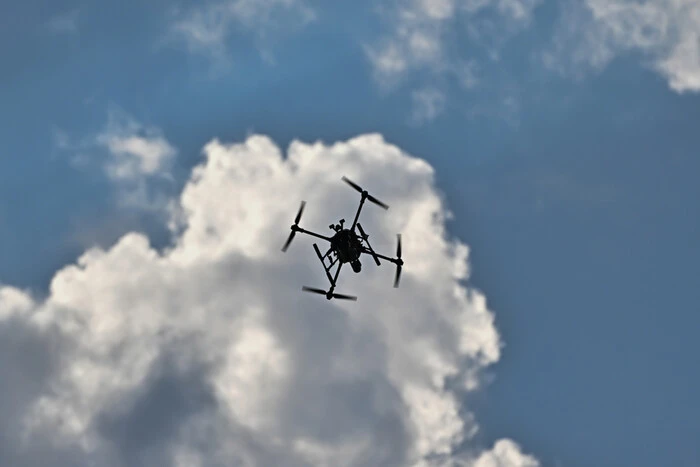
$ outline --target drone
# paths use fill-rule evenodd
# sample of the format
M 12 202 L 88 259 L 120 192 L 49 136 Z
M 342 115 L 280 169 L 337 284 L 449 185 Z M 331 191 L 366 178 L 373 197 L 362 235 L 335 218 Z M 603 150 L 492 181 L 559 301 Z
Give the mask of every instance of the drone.
M 291 227 L 291 233 L 282 248 L 283 253 L 287 250 L 297 232 L 309 235 L 329 242 L 329 249 L 323 256 L 316 242 L 313 247 L 324 268 L 327 277 L 330 282 L 329 290 L 303 286 L 303 291 L 325 295 L 328 300 L 335 298 L 356 301 L 357 297 L 343 294 L 335 293 L 335 289 L 341 268 L 345 263 L 349 263 L 355 273 L 359 273 L 362 268 L 360 258 L 362 254 L 370 255 L 378 266 L 381 265 L 380 258 L 396 265 L 394 287 L 398 287 L 403 263 L 401 256 L 401 234 L 397 234 L 397 242 L 396 259 L 375 252 L 368 240 L 368 236 L 358 221 L 359 216 L 366 199 L 387 210 L 389 206 L 379 200 L 343 175 L 342 180 L 361 193 L 360 203 L 350 228 L 344 228 L 345 219 L 340 219 L 339 224 L 332 224 L 328 227 L 335 232 L 331 237 L 325 236 L 302 228 L 298 225 L 307 202 L 302 201 L 299 210 Z M 337 264 L 335 272 L 331 275 L 331 270 Z

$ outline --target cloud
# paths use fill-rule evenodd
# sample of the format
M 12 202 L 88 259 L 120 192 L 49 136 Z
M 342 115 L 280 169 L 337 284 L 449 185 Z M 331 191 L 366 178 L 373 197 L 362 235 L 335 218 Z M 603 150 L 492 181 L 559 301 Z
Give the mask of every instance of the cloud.
M 98 133 L 73 142 L 65 131 L 58 129 L 53 130 L 53 143 L 58 150 L 71 153 L 71 162 L 77 167 L 88 169 L 97 168 L 104 173 L 116 188 L 119 203 L 125 206 L 151 210 L 162 210 L 167 203 L 164 197 L 165 185 L 172 180 L 171 169 L 177 150 L 168 141 L 158 127 L 144 125 L 126 112 L 116 107 L 111 107 L 108 112 L 108 118 L 106 124 Z
M 465 72 L 469 81 L 473 80 L 473 65 L 467 58 L 457 55 L 460 51 L 446 51 L 447 41 L 455 38 L 455 34 L 463 27 L 468 30 L 472 45 L 488 45 L 495 49 L 500 46 L 516 32 L 529 24 L 534 9 L 541 0 L 472 0 L 465 2 L 456 2 L 452 0 L 405 0 L 398 3 L 397 8 L 383 11 L 390 24 L 390 33 L 382 38 L 378 44 L 370 45 L 366 49 L 369 58 L 374 67 L 376 78 L 385 83 L 392 84 L 407 72 L 424 69 L 437 73 L 450 73 L 460 76 Z M 496 35 L 487 38 L 495 27 L 499 30 Z
M 629 53 L 640 53 L 650 66 L 666 78 L 671 89 L 678 92 L 700 91 L 700 4 L 694 0 L 649 0 L 645 1 L 617 0 L 587 0 L 584 4 L 574 3 L 565 4 L 552 47 L 544 55 L 545 63 L 550 67 L 564 73 L 571 73 L 581 76 L 591 71 L 600 71 L 617 56 Z
M 0 287 L 0 330 L 14 338 L 2 341 L 2 356 L 12 355 L 14 365 L 0 365 L 0 420 L 12 420 L 16 430 L 32 449 L 20 450 L 10 441 L 0 452 L 0 464 L 27 464 L 33 453 L 57 453 L 51 465 L 304 466 L 537 466 L 508 439 L 481 453 L 472 440 L 479 428 L 464 401 L 467 394 L 483 387 L 481 372 L 499 359 L 501 345 L 483 294 L 466 286 L 468 247 L 446 235 L 446 209 L 436 190 L 432 167 L 373 134 L 330 145 L 292 142 L 286 156 L 268 137 L 252 136 L 239 145 L 212 141 L 204 147 L 205 161 L 195 168 L 182 192 L 171 247 L 157 252 L 142 233 L 128 233 L 109 249 L 88 249 L 75 263 L 56 272 L 46 297 L 36 297 L 10 286 Z M 279 251 L 301 199 L 308 202 L 301 225 L 319 231 L 342 215 L 349 219 L 358 203 L 358 195 L 339 180 L 345 174 L 391 206 L 388 212 L 370 205 L 363 210 L 362 222 L 377 250 L 392 254 L 396 232 L 403 232 L 405 265 L 401 289 L 393 289 L 391 265 L 378 268 L 365 259 L 362 275 L 345 270 L 337 291 L 359 295 L 358 303 L 334 302 L 300 291 L 301 285 L 325 286 L 325 279 L 311 250 L 311 238 L 298 235 L 285 255 Z
M 493 449 L 481 454 L 474 465 L 474 467 L 537 467 L 540 463 L 533 457 L 522 453 L 518 445 L 510 440 L 501 440 L 496 442 Z
M 416 124 L 421 124 L 428 121 L 434 120 L 438 115 L 442 113 L 446 103 L 445 95 L 439 90 L 432 88 L 426 88 L 418 90 L 412 92 L 413 108 L 412 121 Z
M 462 2 L 451 0 L 403 0 L 398 2 L 396 7 L 382 10 L 383 15 L 389 26 L 389 33 L 382 36 L 378 41 L 365 46 L 366 54 L 372 66 L 375 79 L 383 89 L 392 89 L 409 80 L 411 75 L 418 75 L 420 82 L 429 80 L 434 89 L 439 83 L 444 87 L 446 81 L 453 80 L 463 89 L 469 90 L 478 86 L 480 80 L 478 71 L 485 66 L 483 56 L 488 56 L 490 62 L 497 62 L 499 51 L 509 39 L 529 25 L 534 10 L 541 0 L 473 0 Z M 424 99 L 416 100 L 414 95 L 414 103 L 419 108 L 416 112 L 421 113 L 420 107 L 425 107 Z
M 96 138 L 97 143 L 108 150 L 109 158 L 104 168 L 108 176 L 114 180 L 133 181 L 143 177 L 149 177 L 168 173 L 173 159 L 176 154 L 176 150 L 164 137 L 160 129 L 153 127 L 146 127 L 124 112 L 114 109 L 109 112 L 108 123 Z
M 280 29 L 302 27 L 315 19 L 315 11 L 302 0 L 221 0 L 208 2 L 200 6 L 181 12 L 176 12 L 174 20 L 171 25 L 171 31 L 174 37 L 184 41 L 190 51 L 194 53 L 202 53 L 209 56 L 220 64 L 228 62 L 227 42 L 234 33 L 241 30 L 254 35 L 259 42 L 264 41 L 273 31 L 278 33 Z
M 80 9 L 75 9 L 52 17 L 46 24 L 48 31 L 54 34 L 60 35 L 61 34 L 74 34 L 78 33 L 78 25 L 80 13 Z

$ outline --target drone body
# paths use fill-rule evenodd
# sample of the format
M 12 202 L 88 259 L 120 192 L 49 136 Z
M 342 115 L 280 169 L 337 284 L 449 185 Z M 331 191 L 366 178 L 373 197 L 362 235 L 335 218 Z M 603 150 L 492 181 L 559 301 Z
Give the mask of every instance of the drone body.
M 359 260 L 362 250 L 362 244 L 356 235 L 350 229 L 341 229 L 330 239 L 330 246 L 331 250 L 338 258 L 341 263 L 350 263 L 353 269 L 353 271 L 357 273 L 361 271 L 361 264 Z
M 378 266 L 382 263 L 378 260 L 381 258 L 396 265 L 396 273 L 394 287 L 398 287 L 403 262 L 401 258 L 401 238 L 398 234 L 397 258 L 392 258 L 378 254 L 374 251 L 369 243 L 367 235 L 358 221 L 364 202 L 368 200 L 386 209 L 389 207 L 371 195 L 346 177 L 341 177 L 344 181 L 361 193 L 362 197 L 354 219 L 350 228 L 344 228 L 344 219 L 341 219 L 337 225 L 332 224 L 328 227 L 336 232 L 333 236 L 329 237 L 306 230 L 298 226 L 306 203 L 303 201 L 292 226 L 290 235 L 281 250 L 285 252 L 297 232 L 304 233 L 329 242 L 329 247 L 326 253 L 322 255 L 316 243 L 313 244 L 314 249 L 323 266 L 330 283 L 329 291 L 304 286 L 301 290 L 322 294 L 329 300 L 333 298 L 353 300 L 357 297 L 334 293 L 340 271 L 343 264 L 349 263 L 355 273 L 359 273 L 362 268 L 360 258 L 362 254 L 370 255 Z M 337 263 L 337 268 L 332 276 L 331 270 Z M 354 229 L 359 229 L 359 235 Z

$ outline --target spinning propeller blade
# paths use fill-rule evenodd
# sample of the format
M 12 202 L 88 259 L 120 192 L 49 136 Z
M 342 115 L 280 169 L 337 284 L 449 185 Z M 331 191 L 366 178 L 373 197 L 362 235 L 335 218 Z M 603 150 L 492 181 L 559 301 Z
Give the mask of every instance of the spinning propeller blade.
M 397 234 L 397 238 L 398 242 L 397 247 L 397 252 L 396 271 L 394 285 L 395 288 L 397 288 L 399 284 L 402 268 L 403 262 L 401 258 L 401 234 Z
M 329 299 L 333 298 L 345 300 L 357 301 L 357 297 L 343 294 L 333 293 L 330 294 L 330 298 L 327 291 L 320 289 L 311 287 L 303 286 L 302 289 L 304 291 L 320 294 L 325 296 Z
M 347 183 L 359 192 L 362 193 L 363 191 L 363 189 L 358 185 L 353 182 L 346 177 L 344 175 L 341 179 Z
M 283 246 L 282 249 L 283 252 L 286 252 L 291 242 L 295 236 L 296 232 L 295 228 L 297 227 L 300 220 L 305 207 L 306 202 L 302 201 L 298 212 L 295 218 L 294 224 L 291 228 L 292 230 L 287 240 Z
M 302 201 L 298 212 L 294 222 L 295 225 L 298 225 L 304 210 L 306 202 L 304 201 Z
M 295 235 L 296 231 L 292 230 L 292 231 L 289 236 L 282 248 L 282 251 L 285 252 L 288 248 Z
M 390 207 L 371 195 L 367 194 L 367 199 L 376 204 L 384 208 L 384 209 L 388 209 Z
M 401 274 L 402 268 L 402 266 L 398 265 L 397 266 L 396 273 L 395 275 L 394 288 L 398 288 Z
M 364 195 L 370 201 L 384 208 L 384 209 L 388 209 L 390 207 L 373 196 L 369 194 L 366 190 L 364 190 L 358 185 L 347 178 L 347 177 L 343 176 L 342 179 L 356 190 Z
M 333 298 L 340 299 L 355 301 L 357 301 L 357 297 L 355 296 L 346 295 L 342 294 L 338 294 L 334 293 L 332 296 Z

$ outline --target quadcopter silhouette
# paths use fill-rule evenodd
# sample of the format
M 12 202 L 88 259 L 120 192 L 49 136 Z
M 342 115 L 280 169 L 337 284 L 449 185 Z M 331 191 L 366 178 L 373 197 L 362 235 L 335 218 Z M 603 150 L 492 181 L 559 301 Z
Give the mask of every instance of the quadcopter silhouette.
M 307 202 L 302 202 L 291 229 L 291 233 L 282 248 L 283 253 L 287 250 L 297 232 L 309 235 L 329 242 L 329 249 L 323 256 L 317 244 L 313 244 L 314 249 L 324 268 L 327 277 L 330 282 L 329 290 L 303 286 L 301 290 L 324 295 L 329 300 L 334 298 L 357 301 L 357 297 L 334 292 L 341 269 L 344 263 L 349 263 L 355 273 L 359 273 L 362 268 L 360 258 L 362 254 L 370 255 L 379 267 L 381 258 L 396 265 L 394 287 L 398 287 L 403 263 L 401 256 L 401 234 L 397 234 L 397 242 L 396 259 L 375 252 L 368 240 L 368 236 L 358 221 L 359 216 L 366 199 L 387 210 L 389 206 L 379 200 L 343 175 L 342 180 L 361 193 L 361 200 L 350 229 L 344 227 L 345 220 L 341 218 L 338 224 L 332 224 L 328 227 L 335 232 L 331 238 L 302 228 L 298 225 Z M 332 276 L 331 270 L 337 263 L 337 268 Z M 359 230 L 359 235 L 355 230 Z

